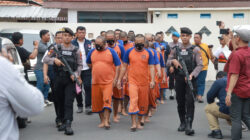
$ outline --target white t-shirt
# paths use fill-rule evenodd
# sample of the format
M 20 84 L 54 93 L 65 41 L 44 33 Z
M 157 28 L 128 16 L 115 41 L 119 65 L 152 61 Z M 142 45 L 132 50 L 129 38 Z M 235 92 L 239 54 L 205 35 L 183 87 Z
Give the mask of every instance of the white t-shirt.
M 85 40 L 82 42 L 81 43 L 78 39 L 77 41 L 79 45 L 79 49 L 81 50 L 82 55 L 83 69 L 81 70 L 88 70 L 89 68 L 86 62 L 86 58 L 87 60 L 84 46 L 85 42 Z
M 218 48 L 216 51 L 215 50 L 213 54 L 216 58 L 220 58 L 219 57 L 222 52 L 226 58 L 227 59 L 228 59 L 231 53 L 231 51 L 230 51 L 228 46 L 224 46 L 226 47 L 221 48 L 223 47 Z

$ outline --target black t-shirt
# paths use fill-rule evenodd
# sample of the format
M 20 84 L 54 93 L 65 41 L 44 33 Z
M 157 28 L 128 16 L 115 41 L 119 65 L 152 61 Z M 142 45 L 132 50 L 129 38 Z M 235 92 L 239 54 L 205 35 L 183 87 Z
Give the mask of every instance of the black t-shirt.
M 31 53 L 24 48 L 22 47 L 16 47 L 17 50 L 20 56 L 22 63 L 25 63 L 31 54 Z

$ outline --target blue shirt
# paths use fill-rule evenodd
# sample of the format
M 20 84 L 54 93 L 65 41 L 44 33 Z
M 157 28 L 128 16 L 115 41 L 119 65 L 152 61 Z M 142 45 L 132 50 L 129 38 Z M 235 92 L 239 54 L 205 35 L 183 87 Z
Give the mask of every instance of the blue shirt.
M 215 81 L 210 89 L 207 94 L 207 101 L 209 104 L 214 103 L 215 98 L 218 98 L 219 100 L 218 107 L 219 105 L 219 111 L 225 114 L 229 114 L 229 109 L 226 105 L 225 103 L 226 95 L 227 95 L 226 92 L 227 81 L 227 77 L 226 77 L 219 79 Z

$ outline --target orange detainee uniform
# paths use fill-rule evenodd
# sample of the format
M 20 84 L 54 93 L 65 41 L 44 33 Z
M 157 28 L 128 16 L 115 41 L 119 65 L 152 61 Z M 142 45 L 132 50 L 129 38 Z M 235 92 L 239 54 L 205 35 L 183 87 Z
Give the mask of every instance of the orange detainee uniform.
M 148 102 L 149 94 L 149 75 L 148 77 L 149 69 L 149 65 L 154 65 L 154 59 L 152 54 L 148 49 L 144 49 L 141 51 L 136 51 L 134 47 L 127 50 L 123 59 L 123 62 L 128 64 L 129 66 L 128 73 L 129 91 L 130 103 L 129 107 L 129 111 L 128 111 L 130 115 L 132 114 L 145 115 L 148 111 L 149 100 Z
M 123 91 L 124 95 L 129 97 L 129 88 L 128 90 L 129 84 L 127 83 L 129 82 L 123 84 Z M 124 47 L 125 51 L 126 51 L 131 48 L 134 47 L 134 43 L 132 42 L 125 44 Z M 128 71 L 129 67 L 129 65 L 127 69 Z
M 96 49 L 92 49 L 88 54 L 86 62 L 92 65 L 92 111 L 96 113 L 100 113 L 104 111 L 104 109 L 108 109 L 111 110 L 112 94 L 113 87 L 112 86 L 115 75 L 115 71 L 113 67 L 114 65 L 116 66 L 120 66 L 121 64 L 120 60 L 117 54 L 114 50 L 110 48 L 106 48 L 105 50 L 101 51 L 97 51 Z
M 124 46 L 119 45 L 115 45 L 115 47 L 109 47 L 112 49 L 116 52 L 120 60 L 121 62 L 124 55 L 125 51 L 123 47 Z M 118 100 L 123 100 L 124 96 L 122 92 L 122 89 L 117 89 L 119 88 L 115 87 L 113 89 L 113 99 Z M 114 68 L 115 70 L 115 66 L 113 66 Z

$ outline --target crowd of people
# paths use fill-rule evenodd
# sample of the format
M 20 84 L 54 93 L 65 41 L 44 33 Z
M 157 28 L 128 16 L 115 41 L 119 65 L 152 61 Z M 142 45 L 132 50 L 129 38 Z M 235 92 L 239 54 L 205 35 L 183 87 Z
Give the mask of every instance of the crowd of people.
M 119 123 L 120 119 L 120 113 L 125 116 L 131 115 L 131 126 L 130 131 L 134 132 L 144 128 L 145 123 L 148 123 L 159 105 L 164 103 L 166 96 L 166 88 L 171 90 L 170 100 L 176 98 L 180 125 L 177 130 L 189 136 L 193 136 L 196 133 L 192 126 L 194 120 L 195 102 L 204 103 L 203 98 L 205 90 L 208 66 L 210 61 L 214 64 L 215 69 L 217 72 L 216 80 L 207 94 L 207 103 L 205 110 L 211 132 L 207 137 L 222 139 L 223 136 L 218 123 L 218 118 L 226 119 L 228 123 L 232 126 L 232 140 L 239 140 L 242 136 L 242 123 L 250 129 L 250 60 L 250 49 L 248 46 L 250 39 L 250 27 L 241 25 L 236 27 L 231 31 L 218 37 L 221 47 L 213 52 L 213 45 L 208 45 L 202 42 L 202 33 L 198 32 L 194 34 L 194 44 L 191 40 L 193 33 L 189 28 L 185 27 L 180 29 L 180 33 L 176 32 L 172 33 L 172 42 L 168 42 L 164 41 L 164 32 L 157 32 L 155 35 L 150 33 L 142 34 L 135 34 L 133 30 L 126 32 L 119 29 L 105 31 L 101 31 L 99 36 L 95 39 L 91 40 L 86 39 L 86 28 L 82 26 L 77 27 L 75 34 L 70 28 L 64 27 L 55 33 L 55 44 L 48 44 L 50 37 L 49 30 L 40 30 L 40 42 L 34 41 L 34 52 L 29 52 L 22 46 L 23 42 L 23 38 L 21 33 L 17 32 L 12 35 L 12 40 L 16 47 L 19 53 L 26 72 L 29 68 L 27 60 L 37 58 L 37 63 L 34 70 L 37 80 L 37 87 L 43 95 L 44 103 L 44 107 L 53 104 L 48 98 L 48 93 L 50 88 L 56 116 L 55 121 L 58 131 L 64 131 L 66 135 L 73 135 L 74 132 L 71 126 L 73 119 L 73 104 L 76 97 L 78 113 L 84 112 L 88 115 L 94 113 L 98 113 L 100 118 L 99 128 L 111 129 L 111 112 L 113 112 L 113 122 Z M 225 29 L 223 21 L 218 28 Z M 6 65 L 1 72 L 10 65 L 1 59 Z M 1 88 L 0 94 L 7 92 Z M 83 104 L 83 92 L 86 99 Z M 13 102 L 9 103 L 13 108 Z M 14 106 L 14 112 L 18 112 Z M 176 95 L 172 93 L 175 89 Z M 22 117 L 28 117 L 28 114 Z M 23 82 L 28 86 L 27 82 Z

